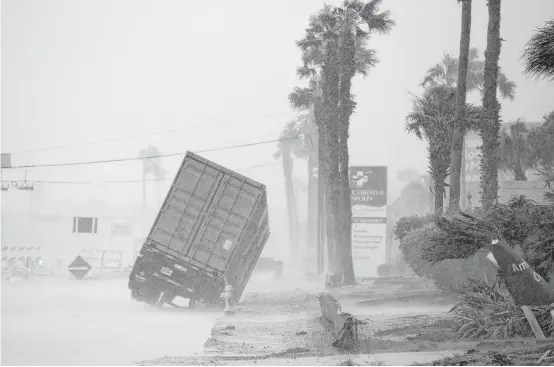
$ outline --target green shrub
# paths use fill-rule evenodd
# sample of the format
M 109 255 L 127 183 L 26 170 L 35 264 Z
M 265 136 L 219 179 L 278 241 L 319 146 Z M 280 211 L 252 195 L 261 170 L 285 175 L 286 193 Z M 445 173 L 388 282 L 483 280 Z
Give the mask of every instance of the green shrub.
M 425 216 L 418 216 L 418 215 L 399 218 L 395 225 L 393 230 L 395 238 L 401 241 L 408 233 L 414 230 L 422 227 L 429 223 L 433 220 L 433 215 L 429 214 Z
M 480 280 L 485 281 L 485 279 L 492 281 L 495 277 L 496 272 L 493 266 L 486 261 L 484 257 L 486 253 L 480 252 L 466 259 L 447 259 L 436 263 L 432 263 L 422 257 L 423 248 L 427 247 L 426 241 L 431 237 L 435 235 L 438 229 L 433 222 L 421 228 L 414 230 L 407 234 L 401 242 L 400 249 L 408 265 L 416 275 L 432 280 L 435 285 L 440 289 L 451 291 L 461 291 L 470 284 L 471 280 Z
M 521 249 L 526 260 L 540 275 L 548 281 L 552 280 L 552 271 L 554 267 L 554 206 L 541 206 L 524 197 L 513 199 L 506 204 L 498 204 L 485 213 L 478 210 L 470 215 L 445 216 L 436 216 L 432 215 L 407 217 L 400 218 L 394 229 L 394 234 L 401 242 L 399 247 L 406 262 L 415 274 L 433 280 L 440 289 L 459 290 L 471 280 L 490 281 L 496 274 L 495 270 L 484 258 L 487 252 L 486 247 L 497 234 L 503 236 L 509 244 Z
M 435 230 L 427 233 L 420 239 L 421 243 L 419 256 L 423 259 L 432 263 L 436 263 L 448 259 L 465 259 L 473 256 L 481 249 L 485 250 L 493 237 L 501 236 L 511 245 L 522 249 L 526 261 L 545 279 L 550 280 L 550 270 L 554 268 L 554 207 L 537 205 L 533 201 L 522 197 L 512 199 L 508 204 L 498 204 L 485 213 L 476 213 L 471 216 L 463 214 L 452 217 L 436 216 L 433 220 Z

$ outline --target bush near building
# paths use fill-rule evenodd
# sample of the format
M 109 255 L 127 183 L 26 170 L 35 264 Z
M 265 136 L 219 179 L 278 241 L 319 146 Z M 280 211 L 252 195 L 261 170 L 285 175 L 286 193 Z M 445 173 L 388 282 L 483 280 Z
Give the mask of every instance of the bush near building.
M 395 234 L 401 241 L 400 248 L 405 260 L 413 271 L 420 276 L 431 279 L 439 288 L 459 292 L 462 298 L 451 312 L 457 316 L 456 330 L 461 338 L 507 338 L 517 336 L 532 338 L 533 334 L 520 307 L 515 305 L 509 293 L 505 290 L 502 279 L 498 279 L 494 267 L 485 260 L 486 247 L 497 233 L 501 234 L 526 260 L 539 274 L 552 284 L 554 280 L 554 206 L 537 205 L 524 197 L 513 198 L 508 204 L 497 204 L 487 212 L 477 211 L 470 215 L 413 217 L 400 219 L 395 228 Z M 545 334 L 554 336 L 554 322 L 549 315 L 550 306 L 532 308 Z

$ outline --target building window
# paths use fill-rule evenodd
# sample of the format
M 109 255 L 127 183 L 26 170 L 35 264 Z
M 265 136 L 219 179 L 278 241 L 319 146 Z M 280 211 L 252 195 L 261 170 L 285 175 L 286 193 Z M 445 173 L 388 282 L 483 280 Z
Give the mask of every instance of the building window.
M 93 234 L 97 233 L 97 218 L 93 217 L 74 217 L 73 222 L 73 233 L 89 233 Z

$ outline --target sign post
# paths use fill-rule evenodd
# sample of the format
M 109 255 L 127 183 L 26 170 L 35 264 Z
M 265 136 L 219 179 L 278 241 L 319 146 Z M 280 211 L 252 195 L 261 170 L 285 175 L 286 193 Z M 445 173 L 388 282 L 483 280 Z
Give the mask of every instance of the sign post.
M 507 287 L 515 303 L 521 307 L 537 339 L 541 340 L 545 340 L 545 336 L 530 307 L 554 304 L 554 289 L 521 257 L 512 249 L 508 245 L 505 240 L 493 240 L 491 253 L 487 257 L 490 261 L 498 267 L 505 279 Z M 551 316 L 554 312 L 551 309 Z
M 387 262 L 387 166 L 352 166 L 350 170 L 350 176 L 352 215 L 352 250 L 354 273 L 359 278 L 378 277 L 377 267 Z

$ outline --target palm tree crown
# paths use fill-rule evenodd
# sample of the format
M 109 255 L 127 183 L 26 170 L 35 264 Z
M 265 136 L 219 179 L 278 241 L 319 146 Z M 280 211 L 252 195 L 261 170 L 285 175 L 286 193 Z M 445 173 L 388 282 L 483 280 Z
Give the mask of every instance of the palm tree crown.
M 438 85 L 443 85 L 455 87 L 457 83 L 458 69 L 458 59 L 446 53 L 441 62 L 428 69 L 427 74 L 421 84 L 424 87 L 430 87 Z M 479 52 L 476 48 L 472 48 L 469 53 L 469 57 L 467 77 L 467 92 L 478 91 L 483 94 L 484 82 L 484 68 L 485 64 L 484 60 L 479 59 Z M 516 85 L 513 81 L 509 80 L 503 72 L 499 69 L 498 76 L 498 89 L 503 99 L 513 100 L 515 95 L 515 89 Z
M 554 80 L 554 20 L 549 20 L 543 27 L 539 28 L 527 43 L 523 54 L 525 73 L 529 75 L 539 76 L 543 76 L 548 79 Z

